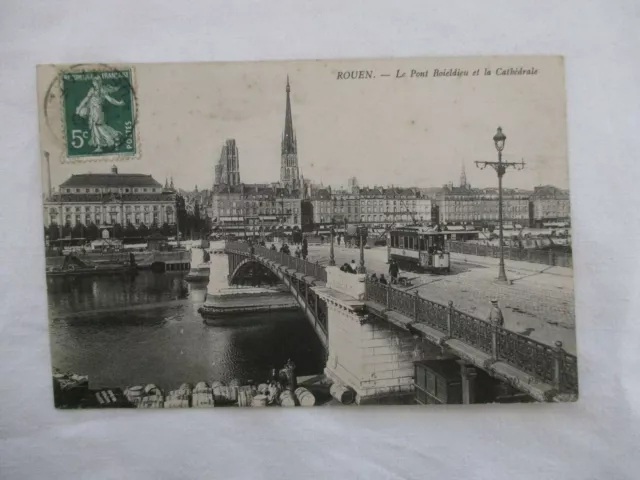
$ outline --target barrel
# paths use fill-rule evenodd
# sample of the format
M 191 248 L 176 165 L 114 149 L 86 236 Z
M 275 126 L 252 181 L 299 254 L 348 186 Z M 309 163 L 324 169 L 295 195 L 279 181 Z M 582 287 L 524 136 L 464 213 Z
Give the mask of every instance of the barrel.
M 153 395 L 158 394 L 162 395 L 162 391 L 154 384 L 149 384 L 144 387 L 144 395 Z
M 225 383 L 220 381 L 212 381 L 211 383 L 211 387 L 212 389 L 218 386 L 225 386 Z
M 204 389 L 193 393 L 192 404 L 193 408 L 211 408 L 215 406 L 215 401 L 211 389 Z
M 125 390 L 125 395 L 130 401 L 134 401 L 141 398 L 142 395 L 144 390 L 144 387 L 140 386 L 133 386 Z
M 268 402 L 270 405 L 274 404 L 278 402 L 280 393 L 280 389 L 278 385 L 272 383 L 269 387 L 267 392 Z
M 257 391 L 261 394 L 266 394 L 268 391 L 269 386 L 265 383 L 262 383 L 258 385 Z
M 240 379 L 234 378 L 229 382 L 229 386 L 232 387 L 237 387 L 241 386 L 242 383 Z
M 243 390 L 238 392 L 238 406 L 241 407 L 248 407 L 252 406 L 252 401 L 254 397 L 250 390 Z
M 267 397 L 264 395 L 257 395 L 252 399 L 251 406 L 254 407 L 263 407 L 267 405 Z
M 298 387 L 295 391 L 295 396 L 298 402 L 302 406 L 315 406 L 315 397 L 310 391 L 303 387 Z
M 197 383 L 194 389 L 194 392 L 203 391 L 205 391 L 209 389 L 209 388 L 206 382 L 202 381 Z
M 295 407 L 296 403 L 294 395 L 290 391 L 286 390 L 280 394 L 279 398 L 279 402 L 282 407 Z
M 341 403 L 345 405 L 349 405 L 355 401 L 355 392 L 351 389 L 345 386 L 338 383 L 333 383 L 330 388 L 330 393 L 332 397 Z
M 234 387 L 218 385 L 212 389 L 214 397 L 216 403 L 223 404 L 236 403 L 238 396 L 238 387 Z
M 191 385 L 187 383 L 182 383 L 178 389 L 178 391 L 191 392 L 192 390 Z

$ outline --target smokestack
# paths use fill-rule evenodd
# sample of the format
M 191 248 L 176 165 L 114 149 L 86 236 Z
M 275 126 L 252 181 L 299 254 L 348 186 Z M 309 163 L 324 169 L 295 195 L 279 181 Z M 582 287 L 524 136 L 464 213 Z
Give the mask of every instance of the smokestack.
M 48 188 L 48 199 L 51 199 L 52 193 L 52 182 L 51 178 L 50 165 L 49 152 L 44 151 L 44 154 L 46 159 L 47 165 Z

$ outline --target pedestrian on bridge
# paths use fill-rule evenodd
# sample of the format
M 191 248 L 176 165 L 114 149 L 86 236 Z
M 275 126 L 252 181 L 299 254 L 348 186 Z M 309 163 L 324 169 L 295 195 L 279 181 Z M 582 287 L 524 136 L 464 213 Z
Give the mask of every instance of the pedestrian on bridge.
M 498 300 L 494 298 L 495 299 L 491 299 L 491 309 L 487 318 L 488 322 L 495 325 L 499 327 L 504 327 L 504 318 L 501 310 L 498 304 Z
M 387 279 L 385 277 L 382 273 L 379 279 L 379 283 L 384 285 L 388 285 Z
M 391 283 L 393 284 L 397 283 L 397 279 L 399 271 L 399 267 L 396 261 L 392 260 L 390 265 L 389 268 L 389 274 L 391 278 Z

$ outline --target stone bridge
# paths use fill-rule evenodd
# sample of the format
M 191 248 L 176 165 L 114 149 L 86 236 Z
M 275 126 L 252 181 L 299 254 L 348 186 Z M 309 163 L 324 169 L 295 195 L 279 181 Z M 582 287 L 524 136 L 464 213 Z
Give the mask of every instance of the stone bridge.
M 475 370 L 481 370 L 487 376 L 509 385 L 538 401 L 564 401 L 577 399 L 578 386 L 576 357 L 565 352 L 560 342 L 549 346 L 457 310 L 452 303 L 444 305 L 407 292 L 397 287 L 368 282 L 365 275 L 344 273 L 336 267 L 324 266 L 244 242 L 227 242 L 225 250 L 229 257 L 230 280 L 245 266 L 253 263 L 263 265 L 276 275 L 291 291 L 327 350 L 328 356 L 325 374 L 333 380 L 355 389 L 358 403 L 379 403 L 391 398 L 405 397 L 411 398 L 415 395 L 417 363 L 425 361 L 455 360 L 459 364 L 463 403 L 474 403 Z

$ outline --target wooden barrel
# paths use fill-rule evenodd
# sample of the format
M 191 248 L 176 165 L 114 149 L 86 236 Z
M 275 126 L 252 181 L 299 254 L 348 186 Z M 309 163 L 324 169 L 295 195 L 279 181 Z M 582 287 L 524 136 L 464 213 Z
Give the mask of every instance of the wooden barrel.
M 192 390 L 191 385 L 187 383 L 182 383 L 178 389 L 178 391 L 180 391 L 191 392 Z
M 144 395 L 151 395 L 162 394 L 162 390 L 154 384 L 149 384 L 144 387 Z
M 194 389 L 194 392 L 203 391 L 205 391 L 209 389 L 209 387 L 206 382 L 202 381 L 197 383 Z
M 142 397 L 144 391 L 144 387 L 142 386 L 133 386 L 125 390 L 125 396 L 131 401 L 133 401 Z
M 294 392 L 299 405 L 304 406 L 315 406 L 315 397 L 310 391 L 303 387 L 298 387 Z
M 211 389 L 203 389 L 193 393 L 192 400 L 192 404 L 193 408 L 213 408 L 215 405 L 215 401 Z
M 238 399 L 238 395 L 239 387 L 237 386 L 229 386 L 228 389 L 228 394 L 229 392 L 228 399 L 229 403 L 236 403 Z
M 243 390 L 238 392 L 238 406 L 241 407 L 248 407 L 252 406 L 252 401 L 254 397 L 254 396 L 250 390 Z
M 235 403 L 237 400 L 237 387 L 231 387 L 219 385 L 212 389 L 215 402 L 222 405 L 223 404 Z
M 330 393 L 334 399 L 345 405 L 349 405 L 355 401 L 355 392 L 351 389 L 345 386 L 338 383 L 333 383 L 330 388 Z
M 279 402 L 280 406 L 285 407 L 295 407 L 296 403 L 294 395 L 290 391 L 286 390 L 280 394 L 279 398 Z
M 257 395 L 252 399 L 251 406 L 254 407 L 263 407 L 267 405 L 267 397 L 264 395 Z
M 212 389 L 216 387 L 217 386 L 225 386 L 225 383 L 220 381 L 212 381 L 211 383 L 211 387 Z
M 262 383 L 258 385 L 257 390 L 260 394 L 266 394 L 268 391 L 269 386 L 265 383 Z
M 229 382 L 229 386 L 232 387 L 237 387 L 241 386 L 242 383 L 240 379 L 234 378 Z

